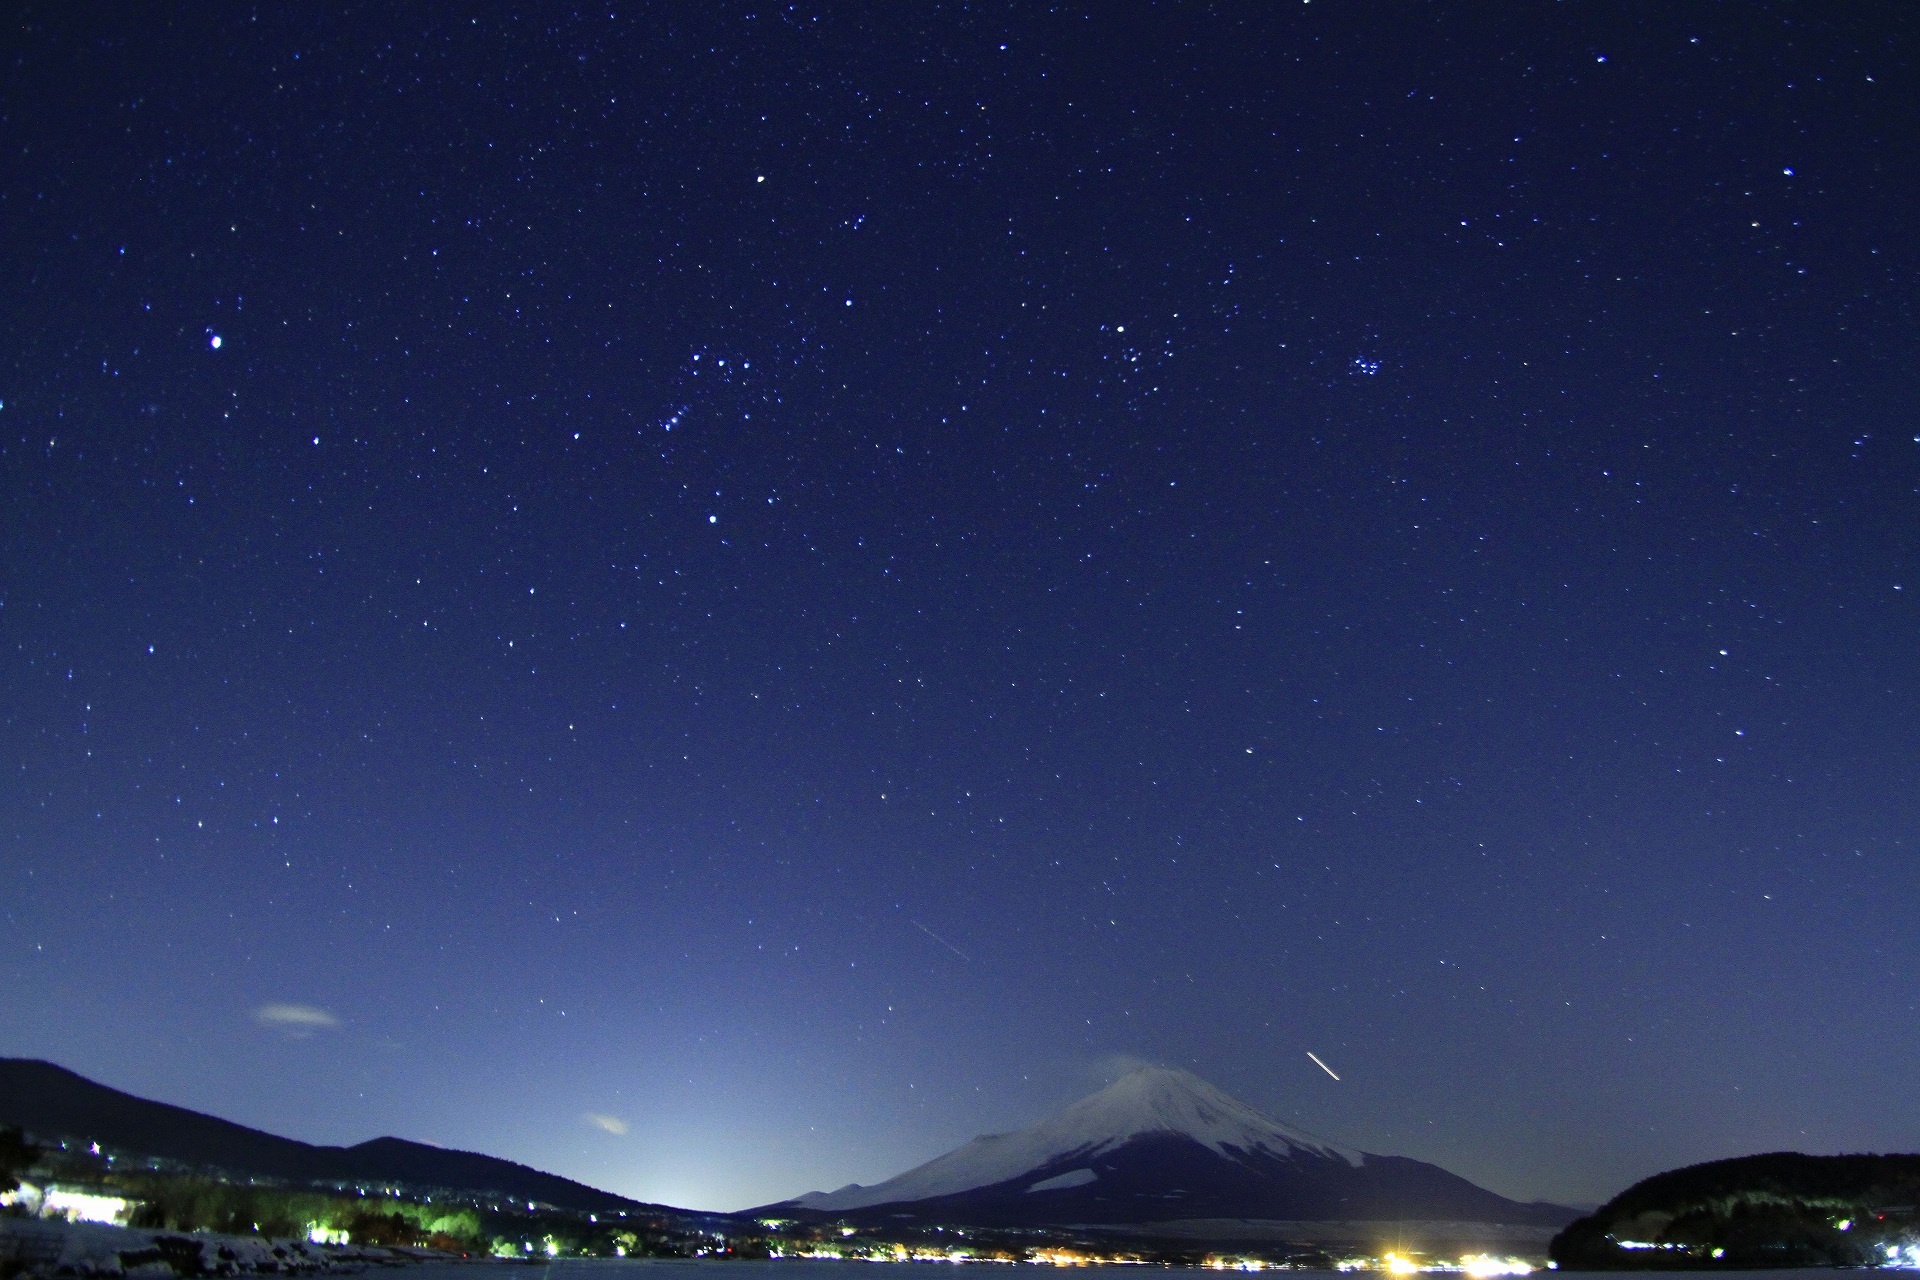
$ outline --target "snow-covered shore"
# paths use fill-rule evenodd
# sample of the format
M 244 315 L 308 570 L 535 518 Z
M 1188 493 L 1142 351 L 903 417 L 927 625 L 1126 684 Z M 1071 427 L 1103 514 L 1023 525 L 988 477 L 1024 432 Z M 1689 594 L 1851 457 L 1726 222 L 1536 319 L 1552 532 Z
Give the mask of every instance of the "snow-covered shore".
M 0 1276 L 11 1272 L 26 1277 L 150 1277 L 155 1280 L 179 1276 L 228 1276 L 361 1271 L 369 1266 L 457 1260 L 455 1256 L 429 1249 L 363 1247 L 315 1244 L 305 1240 L 141 1230 L 96 1223 L 0 1217 Z

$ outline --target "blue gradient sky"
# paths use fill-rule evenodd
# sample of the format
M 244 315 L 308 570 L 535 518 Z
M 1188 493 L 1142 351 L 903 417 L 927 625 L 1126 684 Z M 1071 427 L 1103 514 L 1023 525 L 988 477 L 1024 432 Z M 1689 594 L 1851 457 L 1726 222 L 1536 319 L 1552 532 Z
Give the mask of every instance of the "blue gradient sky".
M 1445 5 L 619 6 L 442 15 L 23 10 L 0 91 L 0 509 L 0 1053 L 48 1057 L 113 1085 L 318 1142 L 396 1134 L 501 1154 L 642 1198 L 725 1209 L 891 1174 L 977 1134 L 1031 1121 L 1141 1059 L 1185 1066 L 1274 1116 L 1366 1149 L 1429 1158 L 1507 1195 L 1593 1202 L 1662 1167 L 1754 1150 L 1914 1150 L 1916 757 L 1915 18 L 1904 6 L 1562 7 L 1519 14 Z M 301 1023 L 259 1016 L 272 1003 L 323 1011 Z

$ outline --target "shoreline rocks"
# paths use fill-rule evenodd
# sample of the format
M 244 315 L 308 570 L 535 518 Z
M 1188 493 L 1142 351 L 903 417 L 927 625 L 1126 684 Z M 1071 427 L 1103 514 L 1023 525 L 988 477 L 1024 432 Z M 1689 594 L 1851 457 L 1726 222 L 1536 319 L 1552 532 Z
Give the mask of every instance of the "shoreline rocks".
M 93 1223 L 0 1217 L 0 1276 L 22 1280 L 53 1280 L 58 1277 L 98 1280 L 114 1277 L 145 1277 L 157 1280 L 173 1277 L 218 1277 L 278 1274 L 292 1275 L 358 1272 L 373 1266 L 402 1266 L 413 1263 L 461 1261 L 461 1256 L 427 1248 L 390 1248 L 317 1244 L 299 1239 L 153 1231 Z

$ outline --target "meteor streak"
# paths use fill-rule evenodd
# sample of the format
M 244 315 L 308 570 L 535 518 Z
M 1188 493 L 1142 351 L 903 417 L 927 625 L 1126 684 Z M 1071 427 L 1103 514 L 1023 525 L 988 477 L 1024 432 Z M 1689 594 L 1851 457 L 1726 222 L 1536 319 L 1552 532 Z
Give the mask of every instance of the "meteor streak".
M 1307 1056 L 1328 1075 L 1336 1081 L 1340 1080 L 1339 1076 L 1311 1051 L 1307 1051 Z
M 970 957 L 938 934 L 916 920 L 910 920 L 914 925 L 922 931 L 958 956 L 964 961 L 970 962 Z

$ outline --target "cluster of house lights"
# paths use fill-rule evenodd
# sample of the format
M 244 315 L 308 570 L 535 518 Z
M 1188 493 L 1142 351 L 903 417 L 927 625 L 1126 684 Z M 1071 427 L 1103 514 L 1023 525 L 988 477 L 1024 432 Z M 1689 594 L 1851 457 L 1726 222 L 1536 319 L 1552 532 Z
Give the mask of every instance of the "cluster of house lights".
M 885 1262 L 1009 1263 L 1071 1267 L 1088 1266 L 1153 1265 L 1149 1259 L 1136 1255 L 1103 1254 L 1067 1249 L 1037 1249 L 1018 1257 L 1010 1253 L 971 1252 L 963 1249 L 925 1249 L 896 1244 L 867 1250 L 821 1247 L 776 1250 L 774 1257 Z M 1394 1276 L 1427 1273 L 1460 1274 L 1478 1278 L 1524 1276 L 1533 1273 L 1536 1266 L 1522 1259 L 1481 1254 L 1466 1255 L 1455 1261 L 1417 1261 L 1391 1252 L 1383 1257 L 1346 1259 L 1336 1265 L 1339 1271 L 1382 1271 Z M 1250 1272 L 1294 1269 L 1286 1263 L 1242 1256 L 1212 1255 L 1202 1264 L 1206 1269 Z

